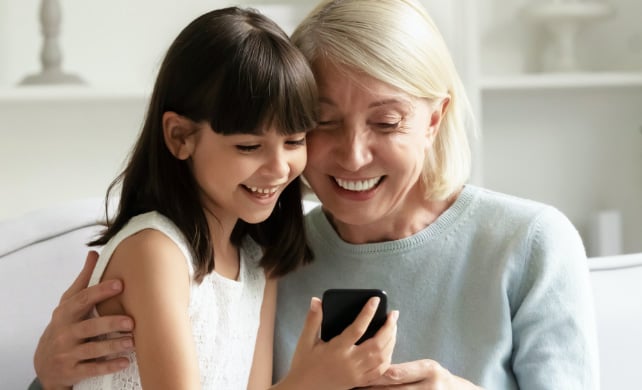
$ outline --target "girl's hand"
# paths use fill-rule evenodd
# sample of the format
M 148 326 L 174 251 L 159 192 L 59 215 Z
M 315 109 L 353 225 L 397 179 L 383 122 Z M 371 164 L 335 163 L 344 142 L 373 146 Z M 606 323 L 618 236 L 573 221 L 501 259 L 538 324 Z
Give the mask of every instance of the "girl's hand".
M 398 311 L 391 311 L 386 322 L 373 338 L 367 340 L 359 345 L 354 345 L 365 332 L 376 311 L 379 301 L 379 297 L 374 297 L 369 300 L 353 323 L 340 334 L 328 342 L 324 342 L 318 337 L 322 319 L 321 301 L 317 298 L 312 298 L 311 304 L 304 327 L 295 351 L 290 371 L 286 377 L 274 388 L 321 389 L 325 390 L 334 389 L 347 389 L 366 386 L 380 377 L 389 368 L 396 337 Z
M 432 360 L 425 359 L 416 361 L 391 365 L 389 369 L 379 378 L 373 382 L 369 388 L 381 390 L 386 389 L 425 390 L 437 389 L 444 390 L 481 390 L 481 388 L 462 378 L 452 374 L 438 363 Z

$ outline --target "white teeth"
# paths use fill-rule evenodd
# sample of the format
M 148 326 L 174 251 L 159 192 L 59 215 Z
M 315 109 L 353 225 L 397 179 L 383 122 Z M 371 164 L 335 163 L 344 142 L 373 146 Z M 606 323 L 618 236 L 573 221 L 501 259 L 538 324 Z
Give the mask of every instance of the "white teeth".
M 378 184 L 382 177 L 382 176 L 371 178 L 371 179 L 351 181 L 337 178 L 334 178 L 337 184 L 342 188 L 351 191 L 356 191 L 358 192 L 363 191 L 367 191 L 373 188 Z
M 279 188 L 277 185 L 276 187 L 264 188 L 246 186 L 251 192 L 268 195 L 269 194 L 274 194 Z

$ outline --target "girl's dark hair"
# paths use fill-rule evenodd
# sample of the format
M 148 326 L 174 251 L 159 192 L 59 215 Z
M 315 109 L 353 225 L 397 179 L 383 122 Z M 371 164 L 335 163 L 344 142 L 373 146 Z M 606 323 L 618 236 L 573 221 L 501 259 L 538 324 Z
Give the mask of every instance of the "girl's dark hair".
M 272 125 L 283 135 L 306 131 L 314 127 L 317 92 L 313 75 L 305 58 L 291 43 L 288 37 L 273 21 L 253 10 L 231 7 L 206 13 L 189 24 L 172 43 L 160 68 L 142 130 L 125 169 L 111 184 L 107 192 L 106 209 L 111 195 L 118 183 L 122 185 L 118 211 L 112 221 L 107 214 L 107 228 L 91 245 L 105 245 L 133 216 L 155 210 L 172 220 L 190 242 L 197 262 L 195 279 L 199 281 L 214 269 L 214 256 L 210 233 L 195 180 L 186 161 L 175 158 L 166 147 L 163 135 L 162 117 L 164 112 L 171 111 L 197 122 L 207 122 L 218 134 L 261 134 Z M 305 239 L 300 179 L 298 178 L 285 188 L 269 218 L 260 224 L 249 224 L 239 219 L 232 234 L 232 242 L 238 247 L 247 234 L 265 249 L 261 264 L 272 276 L 281 276 L 313 258 Z

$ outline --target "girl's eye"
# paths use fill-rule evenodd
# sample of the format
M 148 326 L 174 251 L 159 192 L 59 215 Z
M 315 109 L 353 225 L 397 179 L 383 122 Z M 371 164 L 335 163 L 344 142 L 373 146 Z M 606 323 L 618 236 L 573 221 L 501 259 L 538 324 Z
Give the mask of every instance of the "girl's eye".
M 302 146 L 306 144 L 306 139 L 307 138 L 303 137 L 302 138 L 294 140 L 290 140 L 286 141 L 286 144 L 294 146 Z
M 246 152 L 250 152 L 256 150 L 261 146 L 257 144 L 255 145 L 236 145 L 236 147 L 239 151 Z

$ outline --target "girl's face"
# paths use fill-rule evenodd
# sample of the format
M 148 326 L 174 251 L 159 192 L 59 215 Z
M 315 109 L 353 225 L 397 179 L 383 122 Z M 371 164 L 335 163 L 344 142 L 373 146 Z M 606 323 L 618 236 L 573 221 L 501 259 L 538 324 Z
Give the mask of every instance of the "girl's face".
M 221 135 L 213 131 L 209 125 L 203 124 L 195 135 L 195 145 L 191 156 L 193 173 L 200 189 L 205 209 L 214 214 L 219 221 L 228 220 L 233 223 L 239 218 L 249 223 L 257 223 L 266 220 L 270 215 L 280 195 L 286 186 L 302 172 L 306 163 L 306 136 L 304 132 L 291 135 L 281 135 L 273 128 L 260 135 L 239 134 L 235 135 Z
M 320 98 L 318 127 L 308 134 L 308 162 L 304 175 L 334 221 L 335 225 L 359 226 L 359 231 L 386 226 L 399 226 L 412 219 L 414 212 L 425 203 L 424 189 L 420 179 L 426 155 L 430 150 L 439 124 L 441 111 L 435 111 L 427 100 L 410 96 L 387 84 L 361 73 L 353 72 L 324 61 L 318 61 L 313 67 L 318 85 Z M 343 226 L 337 226 L 341 235 Z

